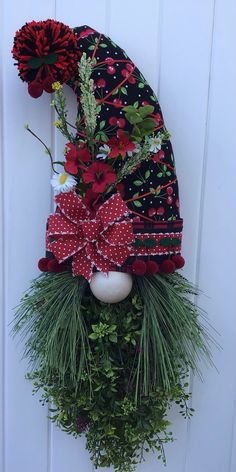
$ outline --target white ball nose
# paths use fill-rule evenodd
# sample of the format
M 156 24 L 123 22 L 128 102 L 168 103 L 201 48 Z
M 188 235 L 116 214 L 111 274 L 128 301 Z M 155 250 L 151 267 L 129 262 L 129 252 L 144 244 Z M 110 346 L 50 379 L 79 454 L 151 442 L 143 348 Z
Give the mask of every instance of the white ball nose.
M 113 271 L 109 271 L 107 275 L 101 272 L 97 272 L 93 274 L 92 279 L 90 283 L 90 287 L 93 294 L 97 299 L 103 302 L 108 303 L 117 303 L 123 300 L 128 296 L 131 291 L 133 283 L 132 275 L 125 273 Z

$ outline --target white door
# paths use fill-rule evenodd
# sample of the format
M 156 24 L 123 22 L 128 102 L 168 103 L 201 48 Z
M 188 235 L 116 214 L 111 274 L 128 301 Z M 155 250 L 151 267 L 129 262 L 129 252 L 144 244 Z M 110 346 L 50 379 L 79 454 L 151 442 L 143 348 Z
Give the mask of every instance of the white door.
M 36 2 L 29 0 L 1 0 L 0 32 L 2 53 L 1 76 L 2 159 L 1 163 L 3 230 L 2 263 L 2 316 L 0 320 L 2 348 L 2 377 L 0 403 L 2 407 L 2 426 L 0 472 L 91 472 L 93 469 L 83 440 L 73 440 L 47 421 L 47 412 L 31 394 L 31 385 L 23 378 L 28 366 L 20 360 L 22 347 L 11 339 L 9 323 L 22 292 L 28 287 L 31 279 L 38 275 L 37 260 L 43 255 L 45 222 L 51 206 L 51 199 L 49 183 L 50 171 L 48 160 L 40 146 L 24 129 L 24 123 L 28 123 L 49 143 L 55 154 L 60 151 L 59 138 L 51 128 L 52 119 L 48 95 L 34 101 L 27 93 L 26 87 L 17 77 L 10 51 L 14 34 L 26 21 L 55 18 L 71 26 L 86 24 L 110 35 L 134 60 L 158 95 L 175 150 L 183 217 L 185 222 L 183 252 L 187 261 L 185 275 L 198 284 L 207 295 L 200 300 L 201 305 L 208 311 L 211 323 L 220 334 L 219 341 L 223 349 L 214 353 L 214 360 L 219 372 L 203 368 L 204 382 L 191 378 L 192 402 L 196 412 L 192 420 L 184 421 L 175 409 L 170 414 L 176 441 L 166 448 L 168 465 L 165 469 L 152 455 L 148 455 L 145 462 L 137 469 L 141 472 L 234 472 L 236 468 L 236 451 L 234 442 L 236 434 L 236 372 L 235 368 L 236 348 L 235 282 L 236 262 L 235 258 L 236 232 L 235 218 L 236 176 L 236 101 L 236 1 L 231 0 L 43 0 Z

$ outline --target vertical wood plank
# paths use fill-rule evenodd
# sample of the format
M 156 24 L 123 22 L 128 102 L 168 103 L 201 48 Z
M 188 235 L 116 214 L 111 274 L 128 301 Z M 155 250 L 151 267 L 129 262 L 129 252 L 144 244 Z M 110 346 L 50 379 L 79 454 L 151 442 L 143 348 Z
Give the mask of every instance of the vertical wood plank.
M 4 470 L 5 455 L 4 420 L 4 370 L 5 348 L 4 330 L 5 316 L 5 310 L 4 312 L 5 305 L 4 262 L 5 262 L 4 253 L 4 192 L 3 188 L 4 184 L 3 174 L 4 170 L 3 161 L 3 59 L 2 61 L 3 53 L 3 15 L 0 18 L 0 157 L 1 155 L 0 164 L 0 255 L 1 259 L 0 274 L 0 301 L 1 305 L 0 312 L 0 377 L 1 381 L 0 394 L 0 471 Z M 5 6 L 2 1 L 2 11 Z
M 69 469 L 70 472 L 76 472 L 83 469 L 83 472 L 89 472 L 93 470 L 92 464 L 89 458 L 89 455 L 85 447 L 86 443 L 84 438 L 80 439 L 74 439 L 66 435 L 52 424 L 51 445 L 52 443 L 51 468 L 50 472 L 65 472 Z M 79 26 L 85 24 L 101 32 L 106 32 L 107 24 L 107 0 L 102 0 L 98 1 L 94 0 L 88 0 L 84 2 L 76 0 L 70 0 L 69 5 L 62 0 L 56 0 L 56 19 L 72 27 Z M 63 151 L 63 147 L 65 143 L 65 139 L 56 130 L 54 144 L 56 155 L 61 158 Z M 74 93 L 65 86 L 65 93 L 70 113 L 75 114 L 76 102 Z
M 4 34 L 3 55 L 3 124 L 4 138 L 3 147 L 4 169 L 4 200 L 5 270 L 4 274 L 5 290 L 5 366 L 4 393 L 5 457 L 3 472 L 15 472 L 19 470 L 26 472 L 38 472 L 47 471 L 47 411 L 41 407 L 36 398 L 32 397 L 30 382 L 25 380 L 24 376 L 28 369 L 26 363 L 20 360 L 22 350 L 10 336 L 10 324 L 13 314 L 13 309 L 18 303 L 22 293 L 29 285 L 31 279 L 38 275 L 37 261 L 44 253 L 44 233 L 46 219 L 48 212 L 50 191 L 48 183 L 50 173 L 48 159 L 42 149 L 24 129 L 24 123 L 28 122 L 50 145 L 50 119 L 49 98 L 44 96 L 36 101 L 27 94 L 27 86 L 20 81 L 10 53 L 15 32 L 27 21 L 33 19 L 38 20 L 53 15 L 53 2 L 44 0 L 36 7 L 31 1 L 23 0 L 18 4 L 11 0 L 4 4 L 3 22 Z
M 205 125 L 208 103 L 208 92 L 214 7 L 214 2 L 201 0 L 197 2 L 185 0 L 178 2 L 171 0 L 164 0 L 161 5 L 160 38 L 161 43 L 158 94 L 167 127 L 172 135 L 172 142 L 176 160 L 177 174 L 179 179 L 182 217 L 184 218 L 184 230 L 183 253 L 187 261 L 184 271 L 185 275 L 195 281 L 198 240 L 198 233 L 201 187 L 204 153 L 205 131 Z M 188 422 L 179 415 L 178 408 L 174 406 L 171 410 L 169 418 L 172 423 L 171 429 L 175 439 L 174 443 L 165 447 L 167 459 L 166 472 L 183 472 L 186 452 L 188 431 Z M 148 456 L 146 465 L 140 467 L 140 471 L 164 470 L 162 464 L 155 465 L 155 457 Z
M 203 469 L 211 472 L 222 471 L 229 472 L 231 456 L 236 384 L 236 374 L 234 366 L 234 362 L 236 355 L 236 315 L 235 290 L 236 271 L 235 267 L 236 251 L 235 247 L 236 235 L 236 226 L 234 221 L 236 192 L 235 182 L 236 168 L 235 152 L 236 144 L 235 124 L 236 120 L 235 102 L 236 90 L 236 36 L 235 29 L 236 7 L 234 0 L 225 1 L 217 0 L 216 6 L 211 79 L 210 88 L 209 117 L 207 128 L 206 158 L 203 194 L 201 237 L 198 256 L 199 260 L 199 284 L 209 298 L 201 298 L 201 303 L 209 314 L 210 321 L 220 334 L 219 341 L 223 350 L 214 352 L 214 360 L 219 373 L 214 370 L 204 370 L 205 383 L 194 380 L 194 390 L 193 405 L 196 409 L 196 415 L 191 425 L 185 471 L 198 472 Z

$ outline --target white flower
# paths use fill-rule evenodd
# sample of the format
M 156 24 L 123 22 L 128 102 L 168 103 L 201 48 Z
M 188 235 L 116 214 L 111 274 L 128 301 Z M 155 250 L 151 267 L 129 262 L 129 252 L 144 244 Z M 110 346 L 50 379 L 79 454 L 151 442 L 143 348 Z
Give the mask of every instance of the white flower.
M 106 144 L 102 145 L 104 146 L 99 147 L 99 149 L 100 153 L 98 154 L 97 154 L 96 158 L 101 159 L 106 159 L 106 158 L 108 155 L 110 151 L 110 147 Z
M 157 152 L 160 150 L 161 150 L 162 142 L 162 137 L 160 136 L 155 136 L 154 138 L 150 138 L 149 142 L 150 144 L 150 149 L 149 147 L 150 152 L 156 153 Z
M 76 184 L 76 179 L 72 176 L 71 175 L 64 172 L 65 173 L 55 174 L 54 174 L 51 180 L 51 184 L 53 188 L 56 195 L 62 192 L 66 192 L 72 189 Z

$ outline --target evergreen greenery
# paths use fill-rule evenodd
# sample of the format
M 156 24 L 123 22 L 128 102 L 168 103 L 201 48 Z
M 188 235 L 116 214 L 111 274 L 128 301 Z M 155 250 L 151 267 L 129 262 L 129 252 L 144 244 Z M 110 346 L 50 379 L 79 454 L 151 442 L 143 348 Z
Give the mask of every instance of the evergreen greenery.
M 94 298 L 85 279 L 71 276 L 68 272 L 56 274 L 47 273 L 34 280 L 30 289 L 24 296 L 16 314 L 14 332 L 26 337 L 25 352 L 32 367 L 28 376 L 33 382 L 35 391 L 42 390 L 42 402 L 52 402 L 51 419 L 66 432 L 75 436 L 86 434 L 88 449 L 95 466 L 106 467 L 113 465 L 116 472 L 131 472 L 143 457 L 144 451 L 157 450 L 157 456 L 165 461 L 163 444 L 174 439 L 168 429 L 167 411 L 172 401 L 180 405 L 181 414 L 186 417 L 193 415 L 188 406 L 187 379 L 189 367 L 195 369 L 199 355 L 209 359 L 208 349 L 209 335 L 198 319 L 200 312 L 188 297 L 196 292 L 186 279 L 177 274 L 135 278 L 133 291 L 123 302 L 113 305 L 101 303 Z

